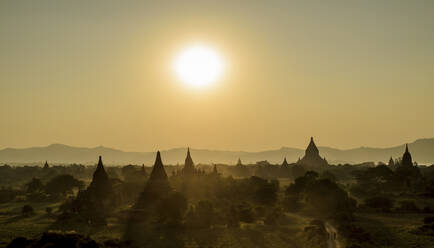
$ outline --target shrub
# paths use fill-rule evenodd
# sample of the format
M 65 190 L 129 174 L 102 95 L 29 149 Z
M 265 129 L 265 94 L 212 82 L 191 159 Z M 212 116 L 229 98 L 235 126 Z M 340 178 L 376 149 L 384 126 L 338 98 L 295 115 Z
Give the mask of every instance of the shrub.
M 34 212 L 34 210 L 32 206 L 30 205 L 24 205 L 22 209 L 22 215 L 25 216 L 29 216 L 33 214 Z
M 275 208 L 266 216 L 265 220 L 265 224 L 270 225 L 276 225 L 283 215 L 283 211 L 279 208 Z
M 434 216 L 427 216 L 429 217 L 425 217 L 423 221 L 425 225 L 426 224 L 430 224 L 434 223 Z
M 47 214 L 51 214 L 52 212 L 52 208 L 50 207 L 48 207 L 45 209 Z
M 378 197 L 374 197 L 366 199 L 365 202 L 366 206 L 371 207 L 369 208 L 378 209 L 388 213 L 393 206 L 394 205 L 393 200 L 385 197 L 377 196 Z
M 401 212 L 420 212 L 420 210 L 417 206 L 413 201 L 402 201 L 400 202 L 400 206 L 397 210 Z

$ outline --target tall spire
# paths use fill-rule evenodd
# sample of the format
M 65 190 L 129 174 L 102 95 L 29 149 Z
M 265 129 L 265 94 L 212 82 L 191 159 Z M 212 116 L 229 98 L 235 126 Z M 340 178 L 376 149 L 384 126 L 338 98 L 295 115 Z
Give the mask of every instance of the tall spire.
M 390 157 L 388 164 L 388 166 L 394 166 L 395 165 L 394 161 L 392 157 Z
M 284 160 L 281 166 L 281 168 L 288 168 L 289 164 L 288 165 L 287 160 L 285 156 L 284 159 Z
M 160 151 L 157 151 L 156 159 L 150 176 L 150 181 L 153 180 L 167 180 L 167 175 L 165 171 L 163 163 L 162 163 Z
M 239 158 L 236 165 L 238 166 L 242 166 L 242 163 L 240 158 Z
M 402 158 L 402 165 L 405 166 L 413 166 L 412 158 L 410 153 L 408 149 L 408 144 L 406 144 L 405 151 Z
M 214 174 L 218 174 L 217 168 L 215 163 L 213 167 L 213 172 Z
M 161 159 L 161 155 L 159 150 L 157 153 L 154 165 L 149 179 L 145 187 L 145 191 L 148 192 L 152 192 L 158 194 L 164 194 L 170 191 L 171 189 L 165 169 Z
M 195 173 L 194 163 L 191 157 L 190 151 L 188 147 L 184 166 L 183 171 L 183 173 L 187 175 L 191 175 Z
M 48 161 L 46 161 L 43 167 L 44 169 L 48 169 L 49 168 Z
M 111 186 L 110 184 L 108 175 L 105 170 L 104 167 L 101 156 L 99 156 L 99 159 L 98 164 L 95 171 L 93 175 L 93 179 L 88 189 L 96 195 L 108 195 L 111 190 Z
M 99 161 L 98 162 L 97 169 L 100 168 L 104 169 L 102 161 L 102 156 L 99 156 Z
M 319 151 L 315 144 L 314 139 L 313 141 L 313 137 L 311 137 L 310 142 L 305 152 L 306 156 L 312 155 L 316 156 L 314 155 L 319 155 Z
M 108 176 L 105 170 L 102 160 L 102 156 L 99 156 L 99 160 L 95 171 L 93 175 L 93 179 L 99 178 L 101 180 L 108 180 Z

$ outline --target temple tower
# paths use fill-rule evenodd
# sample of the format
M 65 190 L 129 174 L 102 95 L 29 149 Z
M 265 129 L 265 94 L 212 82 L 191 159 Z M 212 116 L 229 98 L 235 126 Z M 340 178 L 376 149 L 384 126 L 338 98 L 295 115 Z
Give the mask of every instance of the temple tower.
M 390 157 L 388 164 L 389 168 L 390 167 L 396 166 L 395 165 L 394 161 L 392 157 Z
M 412 157 L 408 149 L 408 144 L 406 144 L 405 151 L 402 158 L 402 166 L 406 166 L 409 167 L 413 166 Z
M 194 163 L 191 157 L 190 151 L 189 148 L 188 148 L 184 166 L 183 170 L 183 174 L 186 175 L 192 175 L 196 174 L 196 171 Z
M 328 165 L 328 162 L 319 155 L 319 151 L 313 139 L 313 137 L 311 137 L 310 142 L 305 152 L 305 156 L 300 160 L 296 163 L 299 164 L 307 166 L 313 168 L 320 168 Z
M 88 190 L 92 196 L 93 197 L 99 198 L 101 199 L 107 197 L 108 195 L 111 191 L 111 186 L 108 175 L 105 170 L 102 160 L 102 156 L 99 156 L 99 159 L 95 172 L 94 172 L 92 181 L 88 188 Z
M 289 168 L 289 163 L 288 165 L 287 161 L 286 157 L 285 157 L 283 162 L 281 166 L 282 169 L 286 169 Z
M 154 199 L 166 195 L 171 191 L 171 187 L 163 164 L 161 159 L 161 155 L 158 150 L 156 157 L 155 164 L 154 162 L 153 168 L 148 181 L 145 186 L 144 193 L 143 191 L 139 200 L 139 206 L 144 206 L 149 204 L 149 199 Z

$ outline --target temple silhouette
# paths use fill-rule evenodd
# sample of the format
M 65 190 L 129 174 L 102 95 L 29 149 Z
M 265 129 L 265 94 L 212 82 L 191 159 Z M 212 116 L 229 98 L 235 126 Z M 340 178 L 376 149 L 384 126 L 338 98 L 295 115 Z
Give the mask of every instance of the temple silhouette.
M 157 150 L 156 158 L 149 179 L 146 184 L 135 205 L 131 211 L 123 239 L 132 242 L 133 247 L 144 247 L 146 242 L 152 238 L 151 234 L 157 226 L 155 223 L 158 222 L 157 217 L 158 209 L 163 199 L 173 192 L 171 187 L 162 161 L 160 152 Z
M 405 151 L 403 155 L 402 160 L 401 166 L 410 167 L 414 166 L 413 165 L 412 157 L 408 149 L 408 144 L 406 144 Z
M 327 160 L 319 155 L 319 151 L 314 141 L 312 136 L 309 144 L 305 152 L 305 154 L 303 158 L 298 161 L 297 160 L 297 164 L 312 168 L 321 168 L 327 166 L 328 164 Z
M 161 155 L 158 150 L 156 157 L 154 165 L 151 173 L 149 179 L 146 184 L 143 192 L 142 192 L 136 205 L 138 209 L 144 208 L 150 204 L 152 199 L 158 198 L 166 195 L 172 191 L 171 187 L 163 164 L 161 159 Z
M 289 167 L 289 165 L 287 161 L 286 157 L 285 157 L 283 162 L 281 166 L 282 169 L 288 169 Z

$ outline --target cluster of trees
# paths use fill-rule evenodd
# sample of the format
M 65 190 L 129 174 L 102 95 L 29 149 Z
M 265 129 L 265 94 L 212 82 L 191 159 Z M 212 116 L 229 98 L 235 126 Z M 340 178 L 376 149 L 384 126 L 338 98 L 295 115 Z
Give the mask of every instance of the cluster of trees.
M 197 175 L 187 178 L 181 175 L 175 175 L 168 179 L 165 173 L 163 179 L 149 184 L 150 178 L 144 166 L 130 165 L 104 169 L 101 161 L 97 167 L 91 167 L 94 173 L 89 175 L 87 167 L 76 166 L 29 169 L 22 167 L 27 172 L 25 179 L 30 175 L 40 175 L 42 179 L 30 178 L 25 185 L 25 192 L 32 200 L 41 195 L 53 196 L 57 199 L 63 199 L 75 189 L 79 189 L 77 196 L 68 198 L 60 208 L 62 213 L 52 228 L 57 229 L 69 228 L 80 230 L 80 226 L 97 227 L 107 224 L 106 220 L 117 206 L 134 205 L 127 223 L 126 239 L 134 236 L 146 241 L 148 247 L 182 247 L 185 237 L 207 245 L 198 234 L 203 233 L 209 234 L 220 228 L 230 228 L 237 231 L 241 223 L 264 223 L 265 226 L 275 228 L 285 222 L 285 211 L 302 213 L 321 219 L 332 219 L 345 229 L 360 232 L 354 239 L 369 238 L 369 234 L 351 224 L 354 217 L 353 213 L 358 210 L 372 209 L 383 212 L 395 211 L 400 212 L 427 212 L 432 211 L 409 201 L 394 202 L 389 196 L 398 192 L 419 193 L 429 196 L 434 195 L 433 170 L 425 169 L 421 170 L 417 167 L 402 168 L 398 167 L 394 170 L 384 164 L 375 167 L 355 166 L 330 166 L 320 173 L 313 171 L 305 171 L 302 166 L 291 165 L 285 168 L 276 165 L 262 164 L 248 166 L 236 165 L 226 171 L 237 175 L 237 179 L 230 177 L 223 177 L 217 172 Z M 325 233 L 324 224 L 316 220 L 305 230 L 306 238 L 316 244 L 323 240 Z M 294 178 L 295 180 L 281 193 L 278 177 Z M 0 198 L 12 199 L 16 195 L 12 189 L 1 189 Z M 366 199 L 358 207 L 356 201 L 349 196 L 345 188 L 349 188 L 353 194 Z M 85 190 L 83 181 L 78 179 L 74 175 L 85 176 L 93 180 Z M 343 180 L 356 179 L 353 186 L 339 184 Z M 17 168 L 4 167 L 0 169 L 13 174 Z M 147 190 L 151 184 L 158 188 L 158 191 Z M 59 171 L 74 171 L 70 174 L 58 174 Z M 27 207 L 26 214 L 33 213 Z M 355 233 L 345 233 L 350 236 Z
M 285 195 L 285 204 L 288 211 L 303 211 L 322 218 L 332 218 L 346 220 L 351 220 L 353 212 L 355 211 L 357 204 L 356 200 L 348 196 L 347 192 L 340 187 L 334 182 L 327 178 L 321 178 L 317 172 L 309 171 L 303 176 L 298 178 L 286 189 Z
M 42 192 L 51 196 L 60 197 L 65 196 L 72 193 L 74 189 L 80 189 L 84 186 L 84 182 L 73 177 L 72 175 L 65 174 L 63 175 L 59 175 L 54 177 L 45 184 L 38 178 L 34 178 L 26 184 L 25 183 L 26 191 L 29 195 L 41 194 Z
M 57 165 L 57 166 L 44 167 L 46 168 L 35 166 L 14 166 L 4 165 L 0 166 L 0 186 L 14 187 L 18 187 L 32 180 L 32 178 L 38 178 L 45 182 L 46 182 L 57 176 L 62 175 L 70 175 L 78 179 L 83 181 L 87 180 L 91 177 L 95 167 L 75 164 L 64 166 Z
M 386 194 L 393 192 L 412 192 L 410 193 L 422 192 L 427 189 L 426 179 L 422 175 L 418 167 L 399 167 L 395 170 L 393 170 L 389 167 L 385 165 L 381 165 L 363 170 L 358 170 L 353 172 L 356 182 L 351 189 L 351 192 L 356 195 L 367 196 Z

